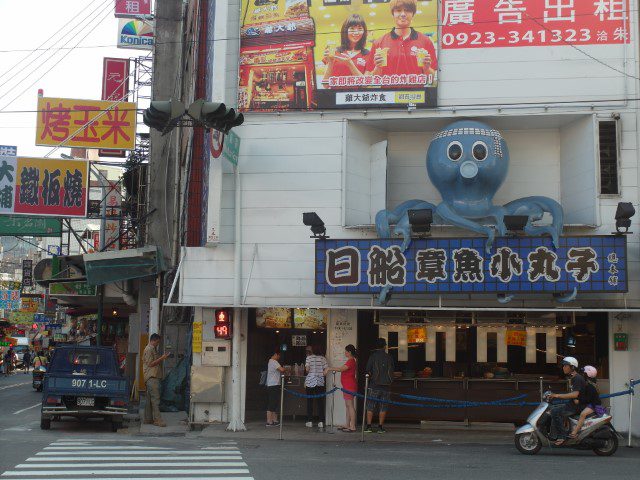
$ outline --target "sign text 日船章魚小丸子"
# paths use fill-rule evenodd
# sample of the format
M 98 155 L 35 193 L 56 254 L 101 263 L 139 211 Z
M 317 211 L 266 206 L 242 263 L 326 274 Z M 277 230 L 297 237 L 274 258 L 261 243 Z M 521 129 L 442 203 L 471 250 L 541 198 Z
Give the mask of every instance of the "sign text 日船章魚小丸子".
M 563 293 L 575 290 L 582 292 L 618 293 L 628 291 L 626 240 L 624 236 L 586 236 L 582 237 L 561 237 L 559 249 L 555 249 L 549 237 L 519 237 L 497 238 L 490 254 L 485 253 L 486 238 L 444 238 L 414 239 L 406 251 L 401 251 L 401 241 L 390 239 L 366 240 L 337 240 L 329 239 L 316 241 L 316 294 L 374 294 L 389 286 L 393 288 L 394 293 L 505 293 Z

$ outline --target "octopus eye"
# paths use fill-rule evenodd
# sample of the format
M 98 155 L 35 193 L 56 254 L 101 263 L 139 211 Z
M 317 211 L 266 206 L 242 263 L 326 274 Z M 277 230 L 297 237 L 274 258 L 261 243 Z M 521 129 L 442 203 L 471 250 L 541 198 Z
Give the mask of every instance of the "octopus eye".
M 487 158 L 488 154 L 488 150 L 487 145 L 483 142 L 481 141 L 477 141 L 479 142 L 474 143 L 472 150 L 474 158 L 479 161 L 483 161 Z
M 454 141 L 448 146 L 447 153 L 449 159 L 453 161 L 459 161 L 462 156 L 463 152 L 463 148 L 460 142 Z

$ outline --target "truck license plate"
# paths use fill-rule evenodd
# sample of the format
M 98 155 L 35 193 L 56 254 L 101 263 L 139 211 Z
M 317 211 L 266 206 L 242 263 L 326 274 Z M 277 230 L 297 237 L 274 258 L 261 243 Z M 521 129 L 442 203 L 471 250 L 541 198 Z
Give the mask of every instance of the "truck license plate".
M 80 406 L 94 406 L 95 404 L 95 398 L 91 397 L 78 397 L 77 400 L 77 405 Z

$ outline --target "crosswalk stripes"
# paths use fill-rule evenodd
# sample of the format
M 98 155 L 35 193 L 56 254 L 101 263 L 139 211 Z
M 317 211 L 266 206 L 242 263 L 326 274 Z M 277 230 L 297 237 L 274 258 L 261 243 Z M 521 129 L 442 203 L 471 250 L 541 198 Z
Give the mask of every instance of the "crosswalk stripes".
M 74 439 L 56 441 L 14 467 L 0 474 L 0 479 L 29 480 L 52 480 L 57 479 L 86 480 L 158 480 L 165 479 L 196 480 L 254 480 L 235 442 L 227 442 L 201 449 L 182 450 L 168 447 L 157 447 L 122 441 L 107 443 L 94 440 Z

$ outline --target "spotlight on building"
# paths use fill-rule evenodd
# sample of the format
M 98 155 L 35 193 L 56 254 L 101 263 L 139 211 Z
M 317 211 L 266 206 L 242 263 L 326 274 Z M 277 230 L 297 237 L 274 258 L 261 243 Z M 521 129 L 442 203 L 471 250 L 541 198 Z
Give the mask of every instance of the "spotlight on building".
M 506 228 L 512 235 L 523 232 L 530 218 L 526 215 L 505 215 L 503 220 Z
M 628 234 L 633 233 L 628 231 L 631 225 L 631 219 L 635 214 L 635 210 L 631 202 L 619 202 L 617 208 L 615 216 L 616 224 L 616 233 L 620 235 Z M 620 230 L 624 229 L 624 231 Z
M 309 226 L 313 234 L 310 238 L 325 239 L 329 238 L 326 234 L 326 228 L 324 223 L 318 215 L 314 212 L 303 212 L 303 221 L 304 225 Z
M 429 233 L 433 222 L 433 213 L 432 209 L 414 209 L 408 210 L 408 217 L 412 232 L 419 235 Z

